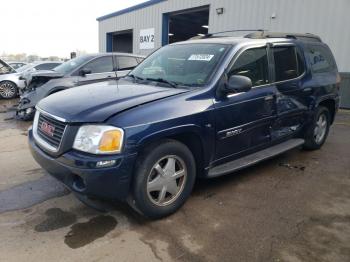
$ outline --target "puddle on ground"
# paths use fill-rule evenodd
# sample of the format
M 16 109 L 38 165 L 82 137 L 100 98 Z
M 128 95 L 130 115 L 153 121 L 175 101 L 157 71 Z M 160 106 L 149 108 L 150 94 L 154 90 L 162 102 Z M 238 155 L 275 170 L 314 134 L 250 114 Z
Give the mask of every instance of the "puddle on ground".
M 76 215 L 73 214 L 69 212 L 64 211 L 59 208 L 51 208 L 46 211 L 47 219 L 41 223 L 35 226 L 35 231 L 40 232 L 46 232 L 69 226 L 76 222 Z
M 104 236 L 115 228 L 118 222 L 113 216 L 107 215 L 102 215 L 90 219 L 88 222 L 82 223 L 77 223 L 72 226 L 71 229 L 65 237 L 64 241 L 69 247 L 74 249 L 82 247 L 94 241 L 95 240 Z

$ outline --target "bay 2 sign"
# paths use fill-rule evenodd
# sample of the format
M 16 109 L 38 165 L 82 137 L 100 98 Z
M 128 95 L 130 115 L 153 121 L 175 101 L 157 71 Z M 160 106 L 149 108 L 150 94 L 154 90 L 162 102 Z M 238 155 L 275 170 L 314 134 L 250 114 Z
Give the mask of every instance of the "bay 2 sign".
M 140 36 L 139 41 L 140 45 L 140 49 L 153 49 L 154 47 L 154 43 L 155 37 L 154 32 L 154 28 L 149 28 L 147 29 L 141 29 L 140 32 Z

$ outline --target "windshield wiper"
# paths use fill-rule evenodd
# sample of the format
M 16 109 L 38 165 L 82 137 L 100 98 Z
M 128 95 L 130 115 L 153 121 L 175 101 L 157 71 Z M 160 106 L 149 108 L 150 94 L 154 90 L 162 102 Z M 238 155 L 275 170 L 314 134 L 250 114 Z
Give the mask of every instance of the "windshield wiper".
M 163 83 L 165 83 L 169 85 L 174 88 L 177 88 L 178 86 L 179 85 L 175 82 L 171 81 L 161 78 L 155 78 L 157 79 L 150 78 L 146 78 L 146 80 L 151 81 Z
M 130 77 L 134 79 L 135 80 L 146 80 L 142 78 L 134 75 L 135 74 L 129 74 L 123 77 Z

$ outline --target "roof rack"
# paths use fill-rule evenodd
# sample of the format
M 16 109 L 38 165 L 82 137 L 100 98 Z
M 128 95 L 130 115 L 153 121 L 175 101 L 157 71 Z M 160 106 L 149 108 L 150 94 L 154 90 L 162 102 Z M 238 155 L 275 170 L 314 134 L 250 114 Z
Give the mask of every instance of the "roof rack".
M 238 29 L 236 30 L 231 30 L 216 32 L 212 33 L 208 33 L 204 35 L 199 36 L 195 36 L 189 39 L 195 40 L 193 39 L 202 39 L 215 37 L 224 37 L 226 36 L 215 36 L 219 34 L 235 32 L 264 32 L 264 30 L 262 29 Z
M 307 33 L 303 34 L 299 33 L 291 33 L 277 32 L 273 32 L 259 31 L 261 32 L 257 32 L 251 33 L 245 36 L 245 38 L 257 39 L 276 38 L 287 38 L 312 41 L 322 42 L 321 38 L 318 36 L 313 34 Z

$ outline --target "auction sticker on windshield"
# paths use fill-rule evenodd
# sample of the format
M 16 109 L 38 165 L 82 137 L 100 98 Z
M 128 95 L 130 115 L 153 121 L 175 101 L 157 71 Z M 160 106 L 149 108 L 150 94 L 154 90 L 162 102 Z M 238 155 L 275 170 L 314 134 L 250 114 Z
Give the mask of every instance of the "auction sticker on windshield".
M 214 56 L 215 55 L 209 54 L 192 54 L 188 59 L 188 60 L 203 61 L 210 61 Z

